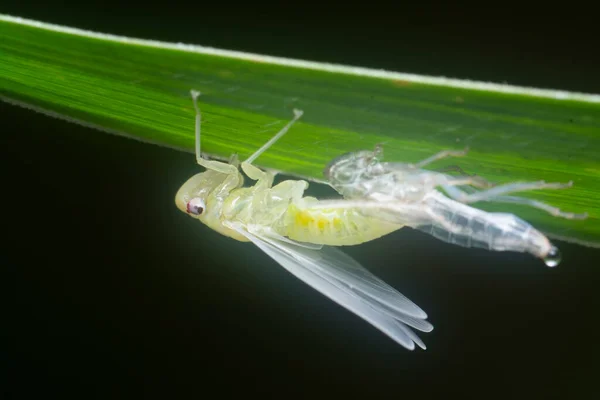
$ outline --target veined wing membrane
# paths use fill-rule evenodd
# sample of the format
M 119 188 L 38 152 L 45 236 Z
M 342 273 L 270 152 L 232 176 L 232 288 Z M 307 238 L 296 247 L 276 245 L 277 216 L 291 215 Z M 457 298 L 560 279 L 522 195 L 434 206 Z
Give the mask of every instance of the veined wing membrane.
M 231 224 L 230 227 L 246 237 L 291 273 L 329 298 L 353 312 L 373 325 L 386 334 L 398 343 L 410 350 L 415 349 L 415 343 L 425 350 L 425 345 L 407 325 L 411 325 L 421 330 L 430 331 L 433 327 L 423 319 L 427 317 L 423 311 L 398 292 L 397 304 L 405 304 L 409 312 L 402 313 L 383 304 L 377 300 L 376 290 L 367 290 L 370 286 L 375 288 L 374 281 L 381 285 L 380 280 L 365 270 L 354 260 L 340 251 L 325 246 L 322 250 L 314 250 L 296 246 L 289 242 L 280 242 L 261 233 L 253 234 L 240 224 Z M 347 265 L 350 270 L 364 270 L 363 275 L 371 277 L 373 281 L 363 279 L 367 284 L 363 285 L 363 290 L 357 291 L 356 284 L 362 279 L 356 275 L 339 273 Z
M 334 247 L 324 246 L 318 252 L 305 250 L 301 243 L 295 246 L 295 241 L 281 236 L 274 232 L 271 228 L 260 226 L 250 226 L 249 230 L 257 236 L 276 246 L 282 247 L 281 241 L 292 245 L 283 248 L 293 257 L 299 260 L 304 265 L 316 270 L 321 275 L 332 283 L 350 294 L 359 296 L 379 311 L 388 315 L 420 330 L 428 332 L 434 328 L 424 320 L 428 317 L 426 313 L 410 300 L 382 280 L 378 278 L 348 255 Z M 302 249 L 297 248 L 300 245 Z

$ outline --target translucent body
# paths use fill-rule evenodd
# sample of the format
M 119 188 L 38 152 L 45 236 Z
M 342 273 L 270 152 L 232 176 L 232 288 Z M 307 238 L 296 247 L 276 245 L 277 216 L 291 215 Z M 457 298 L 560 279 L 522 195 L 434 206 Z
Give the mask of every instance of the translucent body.
M 313 208 L 319 201 L 312 197 L 303 197 L 303 193 L 308 187 L 307 181 L 286 180 L 273 187 L 269 186 L 273 179 L 273 175 L 259 170 L 260 174 L 264 174 L 253 187 L 243 187 L 243 177 L 236 169 L 235 179 L 229 179 L 229 187 L 221 184 L 228 179 L 228 175 L 209 171 L 197 174 L 188 180 L 181 188 L 176 197 L 176 203 L 181 210 L 185 210 L 190 199 L 199 197 L 205 199 L 206 211 L 199 219 L 217 232 L 241 241 L 249 241 L 226 226 L 223 221 L 238 221 L 269 227 L 277 234 L 298 241 L 320 245 L 354 245 L 370 241 L 401 228 L 401 225 L 383 221 L 373 224 L 373 218 L 355 209 L 341 209 L 333 207 L 327 209 Z
M 421 169 L 424 165 L 444 157 L 465 155 L 466 151 L 444 151 L 416 164 L 380 162 L 382 148 L 378 145 L 374 151 L 363 151 L 346 154 L 335 159 L 325 168 L 324 173 L 331 186 L 346 198 L 355 201 L 346 203 L 344 207 L 360 207 L 366 215 L 393 223 L 402 224 L 424 231 L 444 241 L 466 247 L 481 247 L 489 250 L 527 252 L 544 260 L 548 266 L 556 266 L 560 261 L 560 253 L 542 233 L 523 220 L 511 214 L 486 212 L 466 204 L 478 201 L 490 201 L 526 204 L 565 218 L 578 219 L 586 218 L 586 214 L 566 213 L 545 203 L 504 194 L 524 190 L 570 187 L 572 183 L 564 184 L 537 182 L 516 183 L 494 187 L 483 179 L 470 176 L 451 176 L 443 173 Z M 467 185 L 490 189 L 468 193 L 457 187 Z M 444 190 L 448 196 L 444 195 L 438 188 Z M 325 202 L 318 207 L 328 206 Z
M 316 198 L 302 196 L 309 184 L 305 181 L 286 180 L 273 187 L 274 174 L 257 168 L 250 163 L 283 135 L 303 113 L 295 109 L 295 118 L 273 138 L 247 160 L 241 163 L 241 168 L 249 178 L 256 182 L 252 187 L 243 187 L 244 179 L 238 168 L 239 164 L 236 156 L 228 163 L 202 159 L 200 149 L 200 113 L 195 102 L 199 93 L 192 91 L 196 113 L 196 156 L 198 164 L 205 167 L 206 171 L 193 176 L 184 183 L 175 196 L 175 203 L 179 209 L 221 234 L 240 241 L 250 241 L 294 275 L 325 295 L 369 322 L 401 345 L 411 350 L 415 348 L 415 344 L 424 349 L 425 345 L 410 328 L 428 332 L 434 328 L 426 319 L 427 314 L 403 295 L 376 277 L 354 260 L 335 248 L 323 245 L 353 245 L 377 238 L 400 228 L 398 224 L 376 220 L 358 210 L 331 204 L 326 209 L 314 207 L 320 203 Z

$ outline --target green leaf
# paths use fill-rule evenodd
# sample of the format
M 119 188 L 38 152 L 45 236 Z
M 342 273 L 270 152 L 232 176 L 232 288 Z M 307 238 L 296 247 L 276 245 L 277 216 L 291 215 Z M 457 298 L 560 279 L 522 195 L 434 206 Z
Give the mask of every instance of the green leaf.
M 423 159 L 443 149 L 471 148 L 467 157 L 437 162 L 432 168 L 455 165 L 497 183 L 521 181 L 575 182 L 571 189 L 525 192 L 522 196 L 542 200 L 568 211 L 590 214 L 587 220 L 564 220 L 524 206 L 481 204 L 482 209 L 514 212 L 552 236 L 593 246 L 600 246 L 600 96 L 430 77 L 300 61 L 200 47 L 139 40 L 99 34 L 0 15 L 0 97 L 4 100 L 110 132 L 192 152 L 194 117 L 189 91 L 193 88 L 201 91 L 200 104 L 203 114 L 203 151 L 222 160 L 237 152 L 242 160 L 260 147 L 291 118 L 293 108 L 304 109 L 304 116 L 292 130 L 256 161 L 258 166 L 317 181 L 322 180 L 322 168 L 333 158 L 345 152 L 373 148 L 376 143 L 384 143 L 385 160 L 413 162 Z

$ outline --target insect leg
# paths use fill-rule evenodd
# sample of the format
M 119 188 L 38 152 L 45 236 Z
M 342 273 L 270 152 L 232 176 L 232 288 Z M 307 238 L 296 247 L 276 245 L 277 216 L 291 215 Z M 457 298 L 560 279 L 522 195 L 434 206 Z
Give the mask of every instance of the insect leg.
M 466 155 L 468 151 L 468 146 L 464 150 L 460 151 L 451 150 L 447 150 L 441 151 L 434 155 L 426 159 L 411 165 L 415 168 L 421 168 L 426 165 L 438 160 L 449 157 L 461 157 Z
M 509 184 L 500 186 L 484 191 L 468 194 L 453 186 L 449 185 L 442 185 L 442 187 L 451 198 L 465 204 L 480 201 L 487 201 L 528 205 L 545 211 L 555 216 L 570 219 L 583 219 L 587 218 L 587 213 L 579 214 L 564 212 L 557 208 L 536 200 L 511 196 L 504 196 L 500 194 L 506 193 L 529 190 L 550 188 L 551 189 L 559 189 L 572 186 L 572 182 L 567 184 L 553 183 L 547 183 L 540 181 L 541 182 L 521 183 Z
M 560 183 L 547 183 L 544 181 L 538 181 L 536 182 L 531 182 L 511 183 L 494 187 L 490 189 L 474 193 L 467 194 L 459 190 L 455 190 L 456 197 L 452 196 L 456 200 L 465 203 L 471 203 L 484 200 L 489 201 L 500 195 L 515 192 L 542 189 L 560 189 L 567 188 L 572 186 L 572 181 L 566 184 Z M 456 184 L 450 181 L 448 185 L 455 186 L 461 185 L 465 183 Z M 442 186 L 446 189 L 446 185 Z
M 483 178 L 478 176 L 454 177 L 442 174 L 441 174 L 436 177 L 436 181 L 438 185 L 443 186 L 461 186 L 468 185 L 480 188 L 489 188 L 494 186 L 492 183 Z
M 250 164 L 265 151 L 271 146 L 286 133 L 295 122 L 303 115 L 303 111 L 298 109 L 294 109 L 294 118 L 285 126 L 272 138 L 253 154 L 247 159 L 244 163 Z
M 570 212 L 565 212 L 556 207 L 555 207 L 543 202 L 531 199 L 518 197 L 514 196 L 497 196 L 492 199 L 494 202 L 511 203 L 527 205 L 536 208 L 546 211 L 550 214 L 554 216 L 569 219 L 585 219 L 588 217 L 588 213 L 577 214 Z
M 470 174 L 465 171 L 458 165 L 450 165 L 434 170 L 441 173 L 451 171 L 455 171 L 464 177 L 468 177 L 473 180 L 469 184 L 473 186 L 481 188 L 492 187 L 494 186 L 494 184 L 479 176 L 475 174 Z
M 272 188 L 271 195 L 274 197 L 283 199 L 286 198 L 296 202 L 300 201 L 303 197 L 304 192 L 309 186 L 308 182 L 301 180 L 286 180 L 281 182 Z
M 434 170 L 434 171 L 443 173 L 444 172 L 449 172 L 454 171 L 459 173 L 460 175 L 465 176 L 473 176 L 465 171 L 458 165 L 447 165 L 449 166 L 442 167 Z
M 254 190 L 270 188 L 272 185 L 275 177 L 274 173 L 268 171 L 264 171 L 255 166 L 244 161 L 241 165 L 241 167 L 245 174 L 251 179 L 257 181 L 253 188 Z
M 271 146 L 289 130 L 290 128 L 303 114 L 303 110 L 294 109 L 294 118 L 266 143 L 246 160 L 242 162 L 241 167 L 244 172 L 251 179 L 259 181 L 257 185 L 268 188 L 272 186 L 275 175 L 275 173 L 263 171 L 252 165 L 252 162 Z
M 197 98 L 202 94 L 198 91 L 192 89 L 190 92 L 192 97 L 194 108 L 196 113 L 195 122 L 195 148 L 196 160 L 198 164 L 208 169 L 227 174 L 237 174 L 238 171 L 236 166 L 218 161 L 204 159 L 201 154 L 201 114 L 197 102 Z

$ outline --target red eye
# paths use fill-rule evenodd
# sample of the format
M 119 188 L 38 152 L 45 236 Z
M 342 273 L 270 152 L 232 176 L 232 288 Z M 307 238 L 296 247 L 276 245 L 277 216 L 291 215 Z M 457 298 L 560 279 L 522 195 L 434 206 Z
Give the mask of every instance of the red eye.
M 205 206 L 204 201 L 200 198 L 192 198 L 187 204 L 187 212 L 194 215 L 200 215 L 204 212 L 205 208 Z

